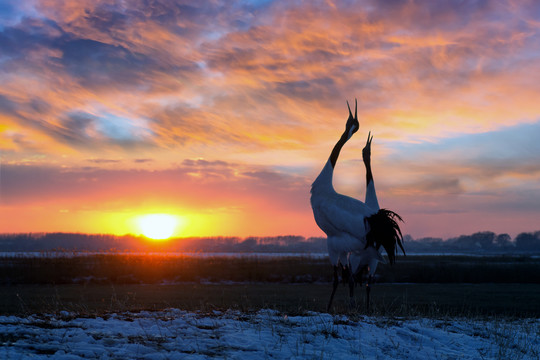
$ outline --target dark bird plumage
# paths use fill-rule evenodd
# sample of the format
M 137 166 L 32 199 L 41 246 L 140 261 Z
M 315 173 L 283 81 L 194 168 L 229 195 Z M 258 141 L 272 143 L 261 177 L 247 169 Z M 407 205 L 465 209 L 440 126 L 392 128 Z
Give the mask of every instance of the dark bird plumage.
M 397 253 L 397 244 L 405 255 L 405 251 L 403 245 L 403 237 L 397 220 L 403 222 L 403 219 L 396 213 L 390 210 L 384 209 L 380 209 L 377 213 L 366 218 L 364 220 L 369 230 L 366 236 L 367 241 L 366 248 L 369 246 L 375 246 L 378 250 L 382 245 L 386 251 L 390 264 L 394 264 Z

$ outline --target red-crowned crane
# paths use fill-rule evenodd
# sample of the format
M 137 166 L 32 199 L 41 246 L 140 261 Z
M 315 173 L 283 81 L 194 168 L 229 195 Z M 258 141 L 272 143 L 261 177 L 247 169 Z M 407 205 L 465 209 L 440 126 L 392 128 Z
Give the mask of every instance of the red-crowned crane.
M 344 133 L 334 147 L 328 160 L 323 169 L 312 185 L 311 192 L 311 203 L 316 223 L 327 236 L 327 244 L 330 261 L 333 266 L 333 288 L 326 311 L 330 311 L 334 295 L 339 284 L 338 269 L 341 268 L 343 282 L 349 281 L 350 306 L 354 306 L 354 295 L 355 277 L 365 271 L 367 272 L 366 293 L 366 307 L 369 311 L 370 285 L 379 262 L 385 262 L 379 251 L 382 245 L 386 251 L 390 264 L 394 264 L 397 251 L 396 243 L 405 254 L 403 246 L 403 238 L 397 220 L 403 221 L 399 215 L 392 211 L 379 208 L 371 167 L 371 147 L 372 137 L 370 132 L 365 146 L 362 151 L 363 161 L 366 168 L 366 195 L 365 202 L 337 193 L 334 189 L 332 183 L 333 173 L 338 157 L 343 146 L 359 128 L 359 123 L 357 117 L 357 103 L 355 99 L 355 113 L 354 118 L 348 103 L 349 115 Z

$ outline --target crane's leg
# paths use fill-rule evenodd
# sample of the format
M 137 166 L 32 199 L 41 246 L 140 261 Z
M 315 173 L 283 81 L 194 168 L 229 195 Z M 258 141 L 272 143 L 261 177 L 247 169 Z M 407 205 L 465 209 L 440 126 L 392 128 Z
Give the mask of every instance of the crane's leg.
M 339 284 L 338 271 L 338 266 L 334 266 L 333 268 L 334 272 L 333 277 L 333 289 L 330 298 L 327 308 L 327 312 L 329 312 L 331 307 L 332 302 L 337 288 Z
M 366 284 L 366 312 L 369 312 L 370 302 L 370 295 L 371 287 L 372 277 L 373 276 L 369 275 Z
M 342 283 L 344 284 L 348 284 L 349 276 L 350 272 L 350 268 L 347 264 L 347 266 L 342 266 Z
M 351 309 L 353 309 L 356 307 L 356 303 L 354 297 L 354 288 L 355 284 L 354 275 L 352 271 L 350 271 L 349 274 L 349 288 L 350 304 L 349 304 Z

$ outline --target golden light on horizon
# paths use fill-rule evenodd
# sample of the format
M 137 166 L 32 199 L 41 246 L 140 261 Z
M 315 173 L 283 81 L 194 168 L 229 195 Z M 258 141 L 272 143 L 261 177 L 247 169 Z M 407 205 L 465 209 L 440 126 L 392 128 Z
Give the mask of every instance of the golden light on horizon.
M 148 214 L 137 217 L 136 222 L 142 234 L 146 237 L 155 240 L 165 240 L 173 236 L 178 230 L 181 224 L 181 219 L 177 216 L 166 214 Z

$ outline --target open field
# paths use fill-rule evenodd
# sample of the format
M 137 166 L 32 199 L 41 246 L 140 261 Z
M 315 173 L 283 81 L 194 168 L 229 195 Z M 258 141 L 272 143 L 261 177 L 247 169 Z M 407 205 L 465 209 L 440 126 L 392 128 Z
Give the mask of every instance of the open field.
M 234 310 L 252 312 L 267 308 L 290 314 L 301 314 L 307 311 L 324 311 L 331 289 L 331 268 L 326 258 L 308 257 L 259 257 L 255 256 L 227 257 L 120 255 L 102 254 L 72 257 L 0 257 L 0 314 L 54 313 L 64 310 L 91 315 L 121 311 L 162 310 L 168 308 L 177 308 L 191 311 Z M 536 258 L 515 257 L 413 256 L 401 257 L 395 266 L 382 265 L 378 270 L 379 276 L 372 292 L 372 314 L 390 316 L 463 316 L 468 317 L 491 315 L 522 318 L 540 316 L 540 260 Z M 347 287 L 340 285 L 333 310 L 338 313 L 350 313 Z M 353 313 L 364 314 L 364 288 L 359 285 L 356 290 L 357 308 Z
M 124 311 L 159 310 L 175 308 L 191 311 L 210 312 L 214 310 L 225 311 L 229 309 L 251 312 L 266 308 L 289 314 L 301 314 L 307 311 L 325 311 L 331 284 L 296 284 L 256 283 L 250 284 L 178 284 L 171 285 L 101 284 L 78 285 L 74 284 L 52 285 L 27 285 L 1 286 L 0 310 L 3 315 L 10 314 L 57 313 L 64 310 L 80 314 L 94 316 L 106 313 Z M 423 316 L 439 318 L 449 316 L 472 317 L 494 316 L 513 318 L 540 317 L 540 284 L 380 284 L 373 286 L 371 315 L 398 316 Z M 365 314 L 363 288 L 357 287 L 357 309 L 351 311 L 348 306 L 348 291 L 344 285 L 339 287 L 334 304 L 334 312 L 345 314 Z
M 393 268 L 381 267 L 381 275 L 372 290 L 372 310 L 366 314 L 363 286 L 356 289 L 357 308 L 348 308 L 348 288 L 340 284 L 331 314 L 324 313 L 331 289 L 330 268 L 325 258 L 217 258 L 116 255 L 92 255 L 81 257 L 44 258 L 2 258 L 0 262 L 0 343 L 0 357 L 7 359 L 31 358 L 162 359 L 178 358 L 331 359 L 444 359 L 538 359 L 540 352 L 540 283 L 533 281 L 536 275 L 524 276 L 530 271 L 535 271 L 539 260 L 518 258 L 408 257 Z M 387 281 L 398 279 L 405 281 L 412 278 L 421 279 L 418 283 Z M 457 282 L 463 278 L 475 280 L 468 283 Z M 440 283 L 429 283 L 428 279 L 440 279 Z M 500 277 L 501 268 L 508 273 Z M 498 282 L 481 282 L 490 279 Z
M 296 256 L 277 256 L 271 257 L 248 254 L 236 256 L 150 255 L 119 254 L 91 254 L 79 256 L 44 256 L 38 257 L 10 256 L 0 257 L 0 284 L 89 284 L 93 283 L 110 284 L 143 284 L 195 282 L 200 283 L 246 282 L 299 283 L 330 282 L 332 278 L 332 271 L 328 259 L 324 257 Z M 376 283 L 519 283 L 540 284 L 540 258 L 524 256 L 500 256 L 478 257 L 449 255 L 435 256 L 399 256 L 394 266 L 380 264 L 377 270 Z

